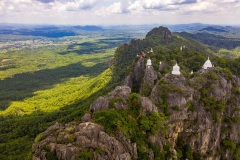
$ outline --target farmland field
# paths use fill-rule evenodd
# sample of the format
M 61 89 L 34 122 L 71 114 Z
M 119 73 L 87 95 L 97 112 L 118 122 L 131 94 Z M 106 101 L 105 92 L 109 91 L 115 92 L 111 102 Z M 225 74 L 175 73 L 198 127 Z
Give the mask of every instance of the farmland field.
M 56 121 L 61 122 L 67 122 L 73 120 L 78 121 L 85 112 L 94 99 L 100 95 L 104 95 L 114 86 L 111 80 L 112 73 L 109 67 L 109 62 L 112 57 L 117 46 L 135 37 L 129 37 L 122 35 L 112 33 L 104 36 L 99 34 L 93 35 L 93 34 L 81 36 L 63 37 L 53 39 L 51 38 L 26 37 L 22 36 L 20 37 L 13 35 L 1 37 L 0 64 L 0 159 L 31 159 L 31 146 L 36 135 L 41 132 Z

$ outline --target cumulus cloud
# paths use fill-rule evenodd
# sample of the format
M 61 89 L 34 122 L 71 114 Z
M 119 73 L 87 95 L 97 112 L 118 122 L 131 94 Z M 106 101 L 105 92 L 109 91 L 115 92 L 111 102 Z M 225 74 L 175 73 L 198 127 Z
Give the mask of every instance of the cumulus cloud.
M 43 3 L 47 3 L 54 2 L 56 0 L 36 0 Z
M 240 3 L 240 0 L 223 0 L 224 3 Z
M 197 3 L 197 0 L 186 0 L 182 1 L 178 2 L 180 3 L 175 3 L 178 4 L 188 4 Z
M 208 1 L 203 1 L 201 2 L 196 5 L 190 6 L 189 9 L 188 7 L 186 11 L 195 12 L 215 12 L 219 9 L 217 5 L 214 3 L 212 3 Z
M 55 0 L 54 3 L 54 7 L 56 10 L 67 11 L 72 11 L 87 10 L 91 9 L 95 7 L 95 5 L 101 1 L 99 0 Z
M 102 7 L 99 9 L 95 11 L 95 15 L 96 14 L 100 16 L 102 15 L 105 16 L 113 14 L 126 14 L 130 12 L 129 7 L 130 3 L 131 4 L 129 0 L 121 0 L 123 1 L 118 1 L 106 7 Z
M 236 16 L 240 11 L 240 0 L 164 0 L 95 0 L 0 0 L 0 9 L 1 21 L 12 22 L 23 20 L 31 22 L 39 21 L 39 23 L 54 23 L 61 20 L 64 22 L 75 22 L 77 17 L 82 22 L 89 23 L 101 22 L 103 18 L 106 23 L 111 23 L 118 18 L 123 19 L 121 23 L 131 23 L 143 21 L 144 22 L 151 22 L 156 23 L 157 21 L 161 22 L 159 17 L 167 23 L 169 19 L 173 20 L 178 18 L 185 19 L 186 23 L 190 20 L 189 17 L 196 20 L 203 20 L 198 17 L 212 17 L 211 21 L 216 21 L 219 19 L 219 15 L 226 17 L 231 17 L 232 21 L 240 23 Z
M 198 2 L 195 0 L 136 0 L 130 7 L 130 8 L 135 9 L 143 8 L 144 9 L 168 9 L 168 7 L 171 11 L 173 8 L 177 8 L 176 5 L 180 5 L 196 3 Z

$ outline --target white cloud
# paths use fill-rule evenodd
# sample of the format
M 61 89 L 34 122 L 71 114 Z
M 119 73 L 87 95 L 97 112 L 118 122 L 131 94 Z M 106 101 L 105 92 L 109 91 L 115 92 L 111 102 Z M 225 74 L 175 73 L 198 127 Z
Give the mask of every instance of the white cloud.
M 238 0 L 223 0 L 224 3 L 239 3 L 240 1 Z
M 214 12 L 218 10 L 218 6 L 214 3 L 208 2 L 210 1 L 203 1 L 199 3 L 192 6 L 187 9 L 187 10 L 195 12 L 195 11 L 200 12 Z
M 175 23 L 189 23 L 193 22 L 216 23 L 224 23 L 225 20 L 228 23 L 240 23 L 236 15 L 240 14 L 240 0 L 162 0 L 90 0 L 0 0 L 0 22 L 37 23 L 53 23 L 74 24 L 78 23 L 87 24 L 112 24 L 145 23 Z
M 101 7 L 101 8 L 96 10 L 95 13 L 96 15 L 101 16 L 105 16 L 113 14 L 126 14 L 130 12 L 129 7 L 130 3 L 131 2 L 127 0 L 123 0 L 121 1 L 115 2 L 109 6 L 105 7 Z
M 95 5 L 101 1 L 99 0 L 72 0 L 68 1 L 64 0 L 55 0 L 57 1 L 49 2 L 49 3 L 55 10 L 60 11 L 76 11 L 85 10 L 89 10 L 95 7 Z
M 140 8 L 147 9 L 156 9 L 161 10 L 161 9 L 165 10 L 170 9 L 168 10 L 176 9 L 177 7 L 177 5 L 190 4 L 198 2 L 195 0 L 137 0 L 129 7 L 132 9 L 136 9 L 136 10 Z

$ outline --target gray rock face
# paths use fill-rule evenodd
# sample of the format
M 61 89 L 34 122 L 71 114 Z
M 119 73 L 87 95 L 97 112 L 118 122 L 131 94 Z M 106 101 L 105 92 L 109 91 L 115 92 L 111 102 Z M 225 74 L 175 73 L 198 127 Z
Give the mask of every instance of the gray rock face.
M 222 144 L 225 139 L 236 144 L 240 144 L 240 127 L 239 123 L 232 122 L 229 130 L 229 123 L 225 122 L 226 117 L 230 117 L 234 119 L 240 116 L 239 111 L 240 105 L 239 101 L 240 97 L 232 92 L 234 86 L 236 88 L 240 88 L 238 81 L 235 77 L 227 80 L 224 73 L 215 72 L 215 68 L 210 70 L 200 70 L 198 78 L 197 76 L 189 80 L 189 84 L 183 76 L 167 75 L 162 79 L 162 83 L 154 87 L 151 93 L 151 100 L 160 103 L 166 102 L 169 109 L 169 119 L 167 123 L 168 137 L 164 140 L 159 135 L 150 137 L 150 141 L 160 147 L 167 141 L 174 145 L 177 149 L 176 143 L 179 138 L 182 138 L 191 148 L 195 152 L 205 155 L 210 151 L 212 152 L 213 156 L 209 156 L 208 159 L 219 159 L 223 158 L 228 159 L 232 159 L 233 151 L 226 151 L 226 154 L 218 154 L 219 148 L 223 149 Z M 212 109 L 217 103 L 218 107 Z
M 106 99 L 110 102 L 114 102 L 112 104 L 113 106 L 111 107 L 116 107 L 118 109 L 126 109 L 128 108 L 127 103 L 128 99 L 127 101 L 127 97 L 131 92 L 131 88 L 127 86 L 119 86 L 117 87 L 111 92 L 106 96 L 105 95 Z
M 162 62 L 161 63 L 160 65 L 159 63 L 159 71 L 162 72 L 169 67 L 166 63 Z
M 177 159 L 178 154 L 176 151 L 179 146 L 179 140 L 186 145 L 190 147 L 193 152 L 202 155 L 204 159 L 211 159 L 218 160 L 223 159 L 232 160 L 234 154 L 240 155 L 233 149 L 240 146 L 240 126 L 239 122 L 240 112 L 240 98 L 239 94 L 240 86 L 240 79 L 235 76 L 229 76 L 218 68 L 214 68 L 207 70 L 201 70 L 189 79 L 185 79 L 183 75 L 177 75 L 167 74 L 162 78 L 159 81 L 152 67 L 149 67 L 145 72 L 141 87 L 148 85 L 150 93 L 149 97 L 143 95 L 136 101 L 141 108 L 138 116 L 147 116 L 152 112 L 156 112 L 167 115 L 169 119 L 160 122 L 165 126 L 166 132 L 159 132 L 155 134 L 143 131 L 143 133 L 151 144 L 155 146 L 159 151 L 163 151 L 166 144 L 170 143 L 171 147 L 169 150 L 172 159 Z M 91 118 L 92 114 L 85 114 L 82 118 L 82 124 L 72 123 L 64 125 L 56 124 L 50 127 L 37 138 L 33 146 L 34 153 L 33 160 L 46 160 L 50 152 L 54 154 L 58 159 L 73 160 L 79 157 L 83 153 L 87 151 L 92 153 L 92 159 L 100 160 L 111 159 L 138 159 L 138 145 L 125 137 L 123 133 L 118 131 L 111 136 L 104 132 L 103 127 L 93 123 L 88 122 Z M 128 104 L 128 96 L 131 92 L 130 86 L 117 86 L 114 90 L 104 97 L 100 97 L 90 106 L 90 110 L 94 112 L 98 110 L 106 110 L 112 108 L 121 109 L 129 109 Z M 154 151 L 149 148 L 143 147 L 140 150 L 148 155 L 148 159 L 155 159 Z M 127 78 L 132 83 L 132 75 Z M 156 84 L 154 80 L 158 80 Z M 142 95 L 144 90 L 141 90 Z
M 165 92 L 169 93 L 166 96 L 167 99 L 166 100 L 169 106 L 173 107 L 178 106 L 180 110 L 181 109 L 184 109 L 186 105 L 187 102 L 192 100 L 193 91 L 194 91 L 187 83 L 185 79 L 182 75 L 178 76 L 170 74 L 168 74 L 163 77 L 162 80 L 168 82 L 169 83 L 165 86 L 169 88 L 162 88 L 161 86 L 157 85 L 152 89 L 151 96 L 151 100 L 161 103 L 163 100 L 159 95 L 160 95 Z
M 114 107 L 115 107 L 119 109 L 126 109 L 128 107 L 127 104 L 127 97 L 131 92 L 131 88 L 127 86 L 117 86 L 114 90 L 107 95 L 103 97 L 100 97 L 90 105 L 90 109 L 91 113 L 92 113 L 99 110 L 107 110 L 111 108 L 110 103 L 112 100 Z
M 108 110 L 109 108 L 109 102 L 106 98 L 102 97 L 99 97 L 97 100 L 90 105 L 90 111 L 93 112 L 100 110 Z
M 157 108 L 152 102 L 149 98 L 145 97 L 141 97 L 140 100 L 140 101 L 142 108 L 142 113 L 144 116 L 152 112 L 158 112 L 158 109 Z
M 119 97 L 124 100 L 128 99 L 127 98 L 127 95 L 131 93 L 131 88 L 127 86 L 117 86 L 117 87 L 105 97 L 108 99 L 112 99 L 118 97 Z
M 146 69 L 144 77 L 144 79 L 143 83 L 148 83 L 150 85 L 154 85 L 156 82 L 157 78 L 157 74 L 154 70 L 152 66 L 148 66 Z
M 132 75 L 128 75 L 125 79 L 124 81 L 124 85 L 127 86 L 129 86 L 131 89 L 133 86 L 133 76 Z
M 157 81 L 158 76 L 156 72 L 154 70 L 152 66 L 148 66 L 146 69 L 143 80 L 143 84 L 142 82 L 140 92 L 143 95 L 148 96 L 150 93 L 152 89 Z
M 139 59 L 135 66 L 134 67 L 132 74 L 131 74 L 125 78 L 125 80 L 124 85 L 126 86 L 130 86 L 128 87 L 133 88 L 133 86 L 138 87 L 140 86 L 142 80 L 143 74 L 144 76 L 144 71 L 146 66 L 144 62 L 144 59 Z
M 171 40 L 172 36 L 171 37 L 171 33 L 168 28 L 160 26 L 159 28 L 155 28 L 151 30 L 151 31 L 147 33 L 146 38 L 146 39 L 149 38 L 157 39 L 161 41 L 167 41 Z
M 101 160 L 117 159 L 120 160 L 130 160 L 134 156 L 134 152 L 130 152 L 135 150 L 134 146 L 137 145 L 130 142 L 126 140 L 124 144 L 104 132 L 102 127 L 96 124 L 89 122 L 85 123 L 81 123 L 79 124 L 75 123 L 71 123 L 64 125 L 56 124 L 48 128 L 45 132 L 41 133 L 41 137 L 42 136 L 46 138 L 39 140 L 33 144 L 34 155 L 33 156 L 33 160 L 47 160 L 50 153 L 60 160 L 76 160 L 81 157 L 81 153 L 86 152 L 92 153 L 92 159 Z M 42 149 L 45 148 L 45 151 Z
M 87 113 L 81 118 L 82 123 L 83 122 L 87 122 L 90 121 L 92 117 L 91 114 Z

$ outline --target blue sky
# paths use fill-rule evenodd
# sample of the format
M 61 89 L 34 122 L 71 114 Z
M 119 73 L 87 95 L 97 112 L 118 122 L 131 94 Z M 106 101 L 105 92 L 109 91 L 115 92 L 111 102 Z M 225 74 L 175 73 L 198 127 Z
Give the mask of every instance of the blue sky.
M 198 22 L 202 23 L 215 24 L 240 25 L 240 21 L 239 17 L 240 13 L 240 0 L 0 0 L 0 23 L 4 22 L 7 23 L 54 24 L 67 24 L 71 25 L 74 24 L 84 25 L 88 24 L 99 25 L 119 25 L 126 24 L 130 25 L 143 24 L 175 24 L 194 23 Z

